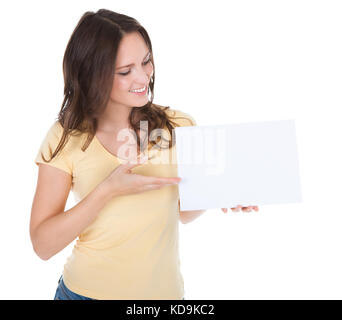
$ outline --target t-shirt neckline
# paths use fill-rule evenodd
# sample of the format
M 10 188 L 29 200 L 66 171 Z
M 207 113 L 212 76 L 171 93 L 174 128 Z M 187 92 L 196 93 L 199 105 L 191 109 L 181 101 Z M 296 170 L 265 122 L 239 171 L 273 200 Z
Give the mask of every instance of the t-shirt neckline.
M 101 149 L 108 155 L 113 158 L 120 161 L 121 163 L 122 161 L 125 162 L 129 160 L 127 159 L 123 159 L 119 157 L 118 156 L 113 154 L 108 150 L 107 150 L 101 142 L 97 137 L 95 133 L 94 138 L 95 141 Z M 142 158 L 145 154 L 145 152 L 141 152 L 137 157 L 137 159 Z

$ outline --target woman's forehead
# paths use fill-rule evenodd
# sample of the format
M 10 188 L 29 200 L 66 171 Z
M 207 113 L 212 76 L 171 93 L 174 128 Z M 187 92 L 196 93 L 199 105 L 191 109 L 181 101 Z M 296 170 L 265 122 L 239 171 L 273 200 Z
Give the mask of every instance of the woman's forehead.
M 138 61 L 142 58 L 144 58 L 149 51 L 149 49 L 142 36 L 137 32 L 133 32 L 135 33 L 126 34 L 122 39 L 119 46 L 116 59 L 118 67 L 133 64 Z

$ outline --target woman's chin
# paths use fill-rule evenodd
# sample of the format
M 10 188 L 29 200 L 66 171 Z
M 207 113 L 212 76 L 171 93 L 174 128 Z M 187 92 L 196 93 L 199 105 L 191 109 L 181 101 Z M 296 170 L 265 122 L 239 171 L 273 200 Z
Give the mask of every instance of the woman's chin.
M 141 108 L 139 107 L 143 107 L 148 103 L 148 99 L 146 99 L 146 101 L 139 103 L 137 103 L 133 106 L 138 107 Z

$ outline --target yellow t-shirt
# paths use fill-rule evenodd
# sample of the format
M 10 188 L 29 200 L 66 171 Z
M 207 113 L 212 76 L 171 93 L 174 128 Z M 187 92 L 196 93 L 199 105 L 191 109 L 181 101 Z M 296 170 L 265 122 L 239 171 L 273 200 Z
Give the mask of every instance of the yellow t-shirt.
M 67 287 L 75 293 L 95 299 L 135 299 L 139 300 L 160 299 L 182 299 L 184 295 L 184 283 L 180 268 L 178 240 L 179 236 L 179 228 L 178 185 L 169 185 L 157 190 L 151 190 L 140 193 L 118 196 L 108 201 L 91 225 L 84 229 L 77 239 L 71 255 L 64 266 L 63 279 Z M 95 136 L 85 151 L 81 150 L 87 134 L 81 134 L 77 136 L 71 136 L 62 151 L 49 164 L 40 157 L 41 150 L 45 158 L 50 159 L 50 152 L 55 151 L 63 131 L 61 124 L 57 120 L 48 131 L 42 143 L 34 163 L 45 163 L 58 168 L 72 175 L 72 190 L 76 202 L 80 201 L 111 173 L 123 161 L 106 150 Z M 166 155 L 164 150 L 158 150 L 153 153 L 155 157 L 143 164 L 133 168 L 131 172 L 148 176 L 177 177 L 177 165 L 174 161 L 167 163 L 157 160 Z M 174 109 L 167 109 L 167 114 L 176 117 L 185 117 L 173 120 L 182 126 L 196 125 L 194 118 L 190 115 Z M 176 152 L 176 144 L 167 152 Z

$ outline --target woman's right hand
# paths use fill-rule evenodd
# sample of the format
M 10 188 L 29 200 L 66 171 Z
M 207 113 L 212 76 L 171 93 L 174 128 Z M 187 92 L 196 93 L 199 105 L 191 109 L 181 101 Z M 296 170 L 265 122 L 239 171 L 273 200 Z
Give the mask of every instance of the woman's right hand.
M 102 182 L 112 195 L 115 196 L 125 195 L 134 193 L 138 193 L 150 190 L 159 189 L 164 186 L 178 184 L 181 180 L 181 178 L 177 177 L 172 178 L 164 177 L 145 176 L 143 175 L 131 173 L 131 169 L 146 162 L 146 159 L 136 163 L 129 163 L 129 162 L 121 164 L 111 172 L 109 176 Z

